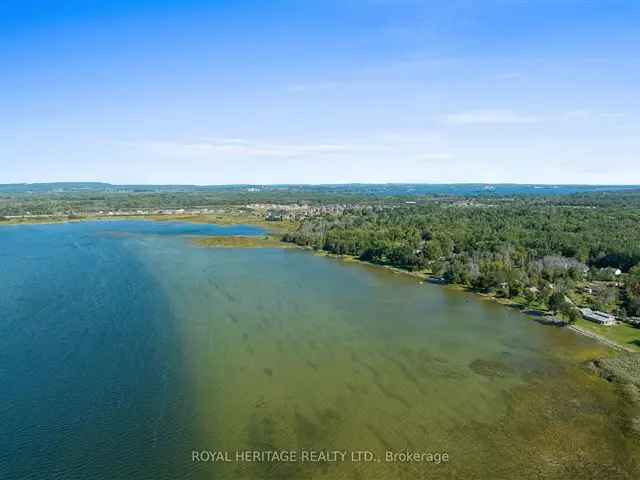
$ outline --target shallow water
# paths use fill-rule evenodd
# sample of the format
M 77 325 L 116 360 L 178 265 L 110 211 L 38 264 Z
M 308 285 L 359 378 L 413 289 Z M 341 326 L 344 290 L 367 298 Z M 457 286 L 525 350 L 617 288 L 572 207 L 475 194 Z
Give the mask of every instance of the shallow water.
M 258 234 L 255 228 L 144 222 L 94 222 L 73 224 L 0 228 L 0 426 L 0 478 L 119 479 L 407 478 L 638 478 L 639 441 L 624 434 L 626 407 L 608 384 L 581 367 L 583 360 L 606 353 L 596 342 L 559 329 L 541 326 L 518 313 L 467 294 L 432 285 L 418 285 L 415 279 L 375 268 L 341 262 L 297 250 L 199 248 L 189 243 L 187 235 Z M 192 462 L 192 450 L 259 450 L 347 450 L 349 459 L 336 462 Z M 447 452 L 450 461 L 442 464 L 385 462 L 385 451 Z M 351 462 L 351 451 L 371 451 L 376 457 L 372 462 Z

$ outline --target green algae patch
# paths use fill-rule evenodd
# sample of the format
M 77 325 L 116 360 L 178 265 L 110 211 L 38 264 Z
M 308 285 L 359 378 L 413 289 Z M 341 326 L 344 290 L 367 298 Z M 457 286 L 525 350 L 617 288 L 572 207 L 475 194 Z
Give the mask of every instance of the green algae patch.
M 622 419 L 622 430 L 626 433 L 636 438 L 640 438 L 640 354 L 636 353 L 623 353 L 614 357 L 599 359 L 593 361 L 591 365 L 599 375 L 615 385 L 618 391 L 628 406 L 626 410 L 626 414 Z
M 477 359 L 469 363 L 469 368 L 477 374 L 489 378 L 498 378 L 505 377 L 513 373 L 512 369 L 505 363 L 493 360 Z
M 291 248 L 291 246 L 276 238 L 268 236 L 264 237 L 258 236 L 213 236 L 209 237 L 196 237 L 191 240 L 195 245 L 203 247 L 220 248 Z

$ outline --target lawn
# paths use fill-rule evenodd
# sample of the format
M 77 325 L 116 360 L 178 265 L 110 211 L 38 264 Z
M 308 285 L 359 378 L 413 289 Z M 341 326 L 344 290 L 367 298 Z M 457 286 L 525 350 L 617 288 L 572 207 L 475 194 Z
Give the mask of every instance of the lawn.
M 636 328 L 624 323 L 613 326 L 603 326 L 580 318 L 576 323 L 577 326 L 606 338 L 628 348 L 640 352 L 640 329 Z

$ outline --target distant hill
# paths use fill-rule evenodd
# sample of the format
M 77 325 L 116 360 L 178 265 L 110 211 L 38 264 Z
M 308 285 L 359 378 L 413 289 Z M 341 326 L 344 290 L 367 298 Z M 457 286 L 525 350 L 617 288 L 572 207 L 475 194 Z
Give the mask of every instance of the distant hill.
M 66 193 L 187 193 L 246 192 L 315 193 L 386 196 L 423 195 L 473 196 L 547 196 L 605 192 L 640 191 L 640 185 L 550 185 L 528 184 L 368 184 L 351 184 L 311 185 L 305 184 L 261 185 L 240 184 L 236 185 L 212 185 L 208 186 L 188 185 L 116 185 L 99 182 L 57 182 L 53 183 L 38 183 L 0 184 L 0 195 L 10 195 Z

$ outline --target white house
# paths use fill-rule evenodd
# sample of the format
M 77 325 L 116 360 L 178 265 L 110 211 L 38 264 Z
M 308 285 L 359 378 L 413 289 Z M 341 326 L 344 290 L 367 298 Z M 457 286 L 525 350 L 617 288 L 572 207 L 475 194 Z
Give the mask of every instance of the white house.
M 598 311 L 594 311 L 588 308 L 583 308 L 579 310 L 581 311 L 582 315 L 585 319 L 599 324 L 608 326 L 615 325 L 616 321 L 614 316 L 607 313 L 602 312 Z

